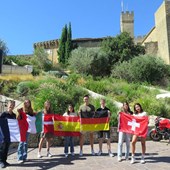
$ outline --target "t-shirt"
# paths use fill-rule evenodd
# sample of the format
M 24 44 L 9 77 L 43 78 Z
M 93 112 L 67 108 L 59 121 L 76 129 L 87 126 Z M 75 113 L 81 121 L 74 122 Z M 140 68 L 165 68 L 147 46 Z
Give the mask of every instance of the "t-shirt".
M 69 115 L 66 111 L 63 115 L 64 116 L 71 116 L 72 117 L 77 116 L 77 113 L 73 112 L 70 112 Z
M 94 117 L 95 111 L 95 107 L 92 105 L 91 104 L 87 105 L 83 104 L 84 105 L 81 105 L 79 109 L 81 119 L 82 118 L 90 118 Z
M 147 116 L 147 113 L 145 112 L 141 112 L 143 113 L 134 114 L 134 116 L 142 117 L 143 116 Z
M 15 115 L 12 111 L 11 115 L 8 111 L 4 112 L 3 112 L 0 117 L 1 118 L 12 119 L 16 119 L 16 113 Z
M 97 118 L 104 117 L 108 117 L 108 111 L 110 111 L 110 109 L 106 107 L 104 108 L 98 108 L 95 113 L 95 116 L 93 117 Z
M 3 112 L 0 117 L 0 125 L 1 129 L 3 133 L 2 133 L 4 136 L 4 141 L 8 143 L 10 142 L 10 137 L 8 125 L 7 119 L 16 119 L 16 115 L 12 112 L 12 114 L 11 114 L 7 111 L 5 112 Z M 4 123 L 5 120 L 7 122 Z M 2 124 L 1 121 L 3 121 L 3 122 Z

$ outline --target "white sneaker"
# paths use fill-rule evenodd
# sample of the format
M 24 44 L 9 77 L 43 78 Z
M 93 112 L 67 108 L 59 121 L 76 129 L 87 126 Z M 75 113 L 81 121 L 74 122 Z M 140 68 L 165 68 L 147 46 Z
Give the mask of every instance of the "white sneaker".
M 52 154 L 49 152 L 47 152 L 47 157 L 52 157 Z
M 95 155 L 95 153 L 93 149 L 91 152 L 91 153 L 94 157 Z
M 110 151 L 109 150 L 109 155 L 110 157 L 114 157 L 114 154 Z
M 99 156 L 101 156 L 102 155 L 102 151 L 100 151 L 96 154 Z
M 134 164 L 135 162 L 135 157 L 133 155 L 131 158 L 131 162 L 129 163 Z
M 22 160 L 18 160 L 18 164 L 21 164 L 25 161 Z
M 72 152 L 71 155 L 74 156 L 75 156 L 74 152 Z
M 83 156 L 83 151 L 81 149 L 79 155 L 82 156 Z
M 39 151 L 37 157 L 40 158 L 42 157 L 40 152 Z
M 68 156 L 68 153 L 65 153 L 65 158 L 69 157 Z
M 118 162 L 121 162 L 122 161 L 122 157 L 118 156 Z
M 144 157 L 141 157 L 141 159 L 140 163 L 143 164 L 145 163 L 145 161 Z

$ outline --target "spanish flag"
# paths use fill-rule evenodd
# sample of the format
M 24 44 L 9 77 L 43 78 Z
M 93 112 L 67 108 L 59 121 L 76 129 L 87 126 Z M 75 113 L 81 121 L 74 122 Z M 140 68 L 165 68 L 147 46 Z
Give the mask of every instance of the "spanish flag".
M 104 117 L 100 118 L 81 118 L 80 121 L 81 127 L 80 125 L 80 130 L 83 131 L 105 131 L 109 130 L 109 117 Z
M 80 118 L 76 116 L 77 117 L 66 116 L 62 116 L 58 114 L 57 114 L 55 115 L 54 116 L 54 134 L 57 136 L 80 136 Z

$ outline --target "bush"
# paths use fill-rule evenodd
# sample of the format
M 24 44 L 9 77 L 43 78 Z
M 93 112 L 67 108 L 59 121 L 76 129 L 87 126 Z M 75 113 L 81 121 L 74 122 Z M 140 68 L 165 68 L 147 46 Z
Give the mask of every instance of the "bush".
M 109 59 L 105 53 L 100 51 L 100 48 L 83 48 L 81 47 L 72 51 L 71 56 L 68 62 L 69 63 L 69 67 L 76 72 L 83 74 L 97 76 L 105 76 L 109 74 L 111 69 L 109 65 Z
M 131 60 L 127 62 L 124 62 L 114 67 L 112 71 L 112 77 L 124 79 L 128 81 L 129 82 L 147 82 L 151 84 L 161 84 L 165 82 L 160 82 L 160 80 L 164 80 L 167 79 L 169 72 L 168 74 L 168 69 L 164 62 L 160 58 L 151 56 L 138 56 L 140 57 L 136 57 Z

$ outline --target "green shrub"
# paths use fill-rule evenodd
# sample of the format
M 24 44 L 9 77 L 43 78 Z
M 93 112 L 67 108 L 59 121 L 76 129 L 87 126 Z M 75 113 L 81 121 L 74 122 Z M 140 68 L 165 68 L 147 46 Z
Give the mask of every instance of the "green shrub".
M 169 73 L 168 72 L 167 66 L 165 64 L 160 58 L 151 56 L 145 56 L 147 55 L 143 56 L 136 57 L 131 60 L 130 61 L 121 63 L 113 68 L 112 72 L 112 76 L 116 78 L 119 78 L 127 80 L 129 82 L 147 82 L 151 84 L 164 84 L 166 79 L 167 79 Z M 163 81 L 160 81 L 161 80 Z
M 109 65 L 109 59 L 107 55 L 104 52 L 100 51 L 100 48 L 84 48 L 80 47 L 72 51 L 71 57 L 69 59 L 68 64 L 69 62 L 69 67 L 76 72 L 82 74 L 91 75 L 95 77 L 96 76 L 106 76 L 110 74 L 111 69 Z

